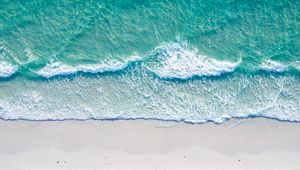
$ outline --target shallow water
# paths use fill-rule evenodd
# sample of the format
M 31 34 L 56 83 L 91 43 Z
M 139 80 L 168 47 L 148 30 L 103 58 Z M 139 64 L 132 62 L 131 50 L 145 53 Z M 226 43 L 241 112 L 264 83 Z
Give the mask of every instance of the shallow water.
M 5 119 L 55 120 L 60 119 L 129 119 L 138 118 L 172 120 L 183 120 L 189 122 L 201 122 L 210 121 L 221 122 L 231 117 L 261 116 L 292 121 L 300 121 L 300 3 L 296 1 L 266 1 L 252 2 L 222 1 L 193 1 L 189 0 L 173 1 L 144 1 L 140 0 L 130 1 L 39 1 L 21 1 L 12 2 L 6 1 L 0 4 L 0 117 Z

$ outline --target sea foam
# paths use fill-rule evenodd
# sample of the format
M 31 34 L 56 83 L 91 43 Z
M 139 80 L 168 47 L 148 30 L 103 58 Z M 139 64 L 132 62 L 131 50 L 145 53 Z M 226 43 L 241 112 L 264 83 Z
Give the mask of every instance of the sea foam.
M 48 78 L 53 77 L 59 75 L 68 75 L 73 74 L 77 72 L 91 73 L 95 74 L 96 73 L 111 72 L 121 70 L 127 67 L 128 63 L 139 59 L 139 56 L 132 56 L 126 61 L 128 62 L 124 63 L 117 61 L 110 61 L 105 63 L 97 64 L 84 65 L 72 66 L 62 63 L 63 62 L 53 61 L 53 60 L 47 64 L 47 65 L 36 72 L 40 76 Z
M 141 61 L 143 68 L 153 73 L 163 79 L 170 79 L 174 78 L 181 79 L 188 79 L 195 76 L 208 76 L 206 77 L 214 76 L 218 76 L 224 73 L 229 73 L 235 71 L 242 61 L 240 60 L 236 62 L 218 60 L 201 54 L 197 49 L 190 46 L 186 43 L 170 43 L 158 46 L 143 57 L 137 55 L 133 55 L 123 62 L 112 60 L 98 64 L 90 64 L 73 66 L 68 64 L 53 60 L 36 72 L 40 76 L 48 78 L 59 75 L 67 75 L 79 72 L 90 73 L 94 74 L 98 73 L 119 71 L 127 67 L 131 62 Z M 260 64 L 259 69 L 271 72 L 282 72 L 287 71 L 288 66 L 272 60 L 265 60 Z M 5 68 L 3 66 L 4 70 L 8 70 L 9 65 Z
M 126 62 L 112 61 L 100 64 L 83 65 L 73 66 L 68 65 L 61 62 L 56 61 L 52 61 L 44 67 L 36 72 L 39 75 L 48 78 L 59 75 L 66 75 L 73 74 L 77 72 L 96 73 L 101 73 L 111 71 L 111 72 L 121 70 L 125 68 L 132 62 L 136 61 L 141 60 L 143 67 L 144 68 L 162 78 L 173 78 L 186 79 L 190 78 L 194 76 L 218 76 L 224 73 L 233 72 L 238 65 L 239 65 L 241 61 L 236 62 L 222 61 L 217 60 L 200 54 L 197 49 L 189 49 L 186 43 L 173 43 L 169 44 L 163 45 L 157 47 L 151 52 L 143 58 L 137 55 L 132 56 L 128 58 Z
M 107 119 L 111 120 L 120 119 L 153 119 L 182 121 L 194 123 L 202 123 L 208 121 L 212 121 L 220 123 L 230 118 L 265 117 L 291 121 L 300 121 L 300 117 L 299 113 L 300 109 L 300 80 L 297 76 L 283 75 L 278 76 L 250 75 L 236 74 L 219 79 L 202 79 L 185 83 L 179 83 L 176 81 L 159 81 L 151 76 L 140 72 L 133 72 L 133 71 L 121 76 L 113 76 L 94 78 L 88 78 L 80 75 L 71 80 L 67 79 L 43 81 L 33 81 L 24 79 L 18 80 L 18 78 L 8 81 L 4 81 L 0 89 L 0 119 L 5 119 L 12 120 L 16 119 L 37 120 L 57 120 L 78 119 L 82 120 L 91 119 Z
M 150 65 L 147 65 L 147 69 L 154 73 L 162 78 L 173 78 L 186 79 L 190 78 L 194 76 L 218 76 L 224 73 L 232 72 L 239 65 L 241 61 L 235 62 L 235 63 L 227 61 L 221 61 L 199 54 L 198 49 L 188 49 L 187 44 L 174 43 L 172 44 L 164 45 L 157 47 L 154 51 L 152 55 L 156 57 L 156 61 L 151 63 Z
M 9 77 L 14 74 L 17 70 L 17 67 L 12 65 L 13 64 L 11 64 L 4 62 L 0 62 L 0 78 L 4 78 Z
M 260 66 L 261 69 L 266 71 L 273 72 L 282 72 L 286 70 L 287 68 L 286 66 L 278 62 L 277 62 L 270 60 L 265 60 L 265 62 L 264 60 Z

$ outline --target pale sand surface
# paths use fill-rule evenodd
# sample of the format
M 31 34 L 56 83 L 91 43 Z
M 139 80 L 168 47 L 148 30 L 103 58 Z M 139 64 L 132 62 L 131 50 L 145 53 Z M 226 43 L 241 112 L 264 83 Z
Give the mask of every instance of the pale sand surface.
M 147 120 L 113 121 L 63 121 L 53 122 L 7 121 L 0 121 L 0 170 L 62 170 L 66 169 L 81 170 L 115 170 L 119 169 L 154 170 L 174 170 L 179 169 L 186 170 L 193 169 L 224 170 L 235 169 L 240 170 L 247 169 L 252 170 L 257 169 L 268 170 L 300 170 L 300 123 L 290 123 L 260 118 L 242 121 L 238 120 L 232 120 L 220 125 L 210 123 L 193 125 L 182 123 Z

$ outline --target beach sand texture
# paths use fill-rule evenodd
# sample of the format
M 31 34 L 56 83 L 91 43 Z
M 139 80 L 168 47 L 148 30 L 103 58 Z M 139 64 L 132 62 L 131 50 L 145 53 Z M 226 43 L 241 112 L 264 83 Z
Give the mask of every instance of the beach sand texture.
M 241 170 L 245 169 L 296 170 L 300 169 L 300 124 L 296 123 L 281 122 L 274 120 L 260 118 L 256 119 L 233 120 L 217 125 L 212 123 L 198 124 L 190 124 L 149 120 L 92 121 L 49 121 L 43 122 L 21 121 L 0 121 L 0 169 L 7 170 L 66 170 L 94 170 L 103 169 L 107 170 L 124 169 L 147 169 L 151 170 L 198 169 L 218 170 L 235 169 Z

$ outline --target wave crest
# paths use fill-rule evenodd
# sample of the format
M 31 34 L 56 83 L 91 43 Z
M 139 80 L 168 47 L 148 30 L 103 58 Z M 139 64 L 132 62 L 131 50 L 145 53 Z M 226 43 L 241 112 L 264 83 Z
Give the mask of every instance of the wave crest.
M 174 78 L 181 79 L 188 79 L 195 76 L 208 76 L 206 77 L 214 76 L 218 76 L 224 73 L 233 72 L 239 66 L 242 61 L 240 59 L 238 62 L 222 61 L 200 54 L 196 48 L 189 47 L 187 43 L 172 43 L 170 44 L 165 44 L 157 47 L 145 57 L 141 57 L 137 55 L 129 57 L 126 61 L 122 62 L 114 60 L 109 60 L 99 64 L 90 64 L 73 66 L 57 61 L 51 61 L 35 73 L 42 77 L 49 78 L 60 75 L 68 75 L 80 72 L 96 74 L 96 73 L 111 72 L 118 71 L 124 69 L 133 62 L 140 61 L 142 67 L 140 68 L 153 73 L 163 79 L 170 79 Z M 288 71 L 289 66 L 272 60 L 266 60 L 253 70 L 261 69 L 270 72 L 281 72 Z M 1 62 L 0 65 L 0 77 L 10 77 L 17 69 L 13 65 Z M 299 64 L 295 64 L 293 68 L 299 69 Z
M 44 67 L 35 73 L 43 77 L 49 78 L 52 77 L 59 75 L 69 75 L 78 72 L 98 73 L 110 71 L 114 71 L 122 69 L 126 67 L 126 64 L 121 63 L 119 62 L 111 63 L 107 63 L 95 65 L 86 65 L 72 66 L 64 64 L 61 62 L 57 62 L 53 61 L 49 63 Z
M 0 78 L 5 78 L 9 77 L 15 73 L 17 71 L 17 67 L 11 64 L 4 62 L 0 62 Z
M 152 55 L 156 58 L 155 62 L 152 62 L 145 67 L 149 70 L 161 78 L 173 78 L 186 79 L 190 78 L 194 76 L 218 76 L 224 73 L 232 72 L 239 65 L 241 61 L 234 63 L 227 61 L 221 61 L 202 55 L 200 55 L 196 49 L 188 49 L 186 44 L 173 43 L 168 45 L 161 46 L 155 49 L 154 53 Z
M 270 60 L 265 60 L 260 66 L 261 69 L 266 71 L 273 72 L 282 72 L 286 70 L 287 68 L 286 66 L 281 63 Z
M 156 48 L 146 57 L 142 58 L 138 56 L 132 56 L 124 63 L 116 61 L 112 61 L 101 64 L 87 65 L 72 66 L 56 61 L 52 61 L 44 67 L 36 72 L 39 75 L 48 78 L 59 75 L 66 75 L 73 74 L 77 72 L 100 73 L 111 71 L 109 72 L 117 71 L 121 70 L 127 67 L 130 63 L 138 60 L 142 60 L 142 67 L 151 72 L 164 79 L 169 78 L 173 78 L 186 79 L 190 78 L 194 76 L 218 76 L 224 73 L 233 72 L 238 65 L 239 65 L 241 61 L 236 62 L 222 61 L 218 60 L 202 55 L 200 55 L 196 49 L 189 49 L 186 43 L 173 43 L 171 44 L 163 45 Z

